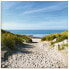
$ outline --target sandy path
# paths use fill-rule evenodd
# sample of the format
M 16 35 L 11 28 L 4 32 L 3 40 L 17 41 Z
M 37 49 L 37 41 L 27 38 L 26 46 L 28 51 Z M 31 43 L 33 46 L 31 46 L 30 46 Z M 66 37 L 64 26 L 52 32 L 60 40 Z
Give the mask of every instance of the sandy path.
M 66 68 L 67 66 L 64 61 L 64 59 L 60 53 L 57 52 L 59 51 L 57 51 L 53 48 L 49 47 L 49 42 L 40 42 L 41 39 L 32 39 L 33 41 L 33 43 L 26 43 L 26 45 L 22 48 L 21 46 L 20 51 L 17 52 L 19 53 L 14 54 L 8 58 L 9 59 L 4 62 L 2 62 L 2 67 L 13 68 Z

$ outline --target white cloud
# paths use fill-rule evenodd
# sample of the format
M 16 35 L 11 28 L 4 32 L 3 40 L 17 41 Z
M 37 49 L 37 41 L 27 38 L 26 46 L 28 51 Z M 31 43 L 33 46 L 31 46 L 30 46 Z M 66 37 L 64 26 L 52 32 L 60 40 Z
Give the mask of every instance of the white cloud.
M 39 12 L 48 12 L 52 11 L 61 10 L 68 7 L 69 6 L 65 5 L 67 3 L 61 3 L 63 4 L 58 4 L 47 7 L 42 8 L 34 10 L 26 11 L 23 13 L 21 14 L 29 14 Z
M 4 20 L 4 23 L 2 23 L 2 27 L 3 29 L 7 29 L 10 30 L 10 29 L 13 29 L 13 30 L 16 29 L 17 30 L 17 29 L 67 29 L 67 24 L 66 23 L 67 23 L 67 18 L 64 18 L 64 15 L 63 18 L 59 16 L 58 18 L 57 16 L 56 17 L 54 16 L 53 18 L 52 16 L 47 17 L 47 16 L 45 17 L 44 15 L 42 16 L 40 15 L 40 16 L 36 15 L 35 16 L 29 16 L 29 17 L 27 17 L 26 16 L 22 18 L 22 21 L 21 22 L 24 22 L 23 20 L 27 20 L 25 22 L 27 22 L 27 23 L 17 23 L 17 22 L 11 22 L 11 21 L 14 21 L 12 20 L 10 21 L 8 20 L 8 22 L 6 22 L 6 20 Z M 35 10 L 32 10 L 32 5 L 29 5 L 29 6 L 26 4 L 24 6 L 21 7 L 19 6 L 17 6 L 17 8 L 16 9 L 26 9 L 22 11 L 20 10 L 19 11 L 23 12 L 21 14 L 20 13 L 16 15 L 16 18 L 17 18 L 17 15 L 22 15 L 22 14 L 24 15 L 25 14 L 37 13 L 38 12 L 39 13 L 39 12 L 51 12 L 51 11 L 58 11 L 58 10 L 61 10 L 65 8 L 67 8 L 67 5 L 64 5 L 68 3 L 56 4 L 56 5 L 53 5 L 48 7 L 44 7 L 45 8 L 35 9 Z M 10 9 L 11 7 L 14 7 L 15 5 L 18 5 L 13 2 L 13 3 L 10 3 L 8 2 L 8 3 L 4 3 L 5 5 L 2 7 L 6 9 Z M 41 20 L 39 19 L 39 21 L 37 19 L 36 17 L 40 18 L 39 17 L 46 18 L 42 20 L 42 21 L 44 21 L 44 22 L 41 22 Z M 7 15 L 12 15 L 13 14 L 7 13 Z M 20 17 L 18 17 L 19 19 L 17 19 L 19 21 L 21 20 Z M 34 22 L 34 19 L 31 18 L 34 17 L 36 18 Z M 38 24 L 37 22 L 39 22 Z M 29 10 L 28 10 L 29 7 Z M 24 12 L 24 11 L 26 11 Z M 12 19 L 14 19 L 12 18 Z M 53 25 L 51 26 L 51 25 Z M 19 3 L 19 2 L 18 2 Z M 22 7 L 23 7 L 23 8 Z M 16 13 L 16 12 L 15 12 Z M 48 14 L 49 15 L 49 14 Z M 14 16 L 14 15 L 13 16 Z M 44 17 L 43 17 L 44 16 Z M 37 21 L 36 20 L 37 20 Z M 48 20 L 48 21 L 47 21 Z M 40 23 L 41 22 L 41 23 Z M 59 26 L 60 25 L 60 26 Z

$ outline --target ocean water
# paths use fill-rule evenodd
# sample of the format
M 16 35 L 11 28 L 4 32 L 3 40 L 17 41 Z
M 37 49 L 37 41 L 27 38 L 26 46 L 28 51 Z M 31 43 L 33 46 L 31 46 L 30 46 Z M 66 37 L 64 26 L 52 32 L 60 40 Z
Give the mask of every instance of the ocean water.
M 6 30 L 9 31 L 15 34 L 28 35 L 30 35 L 34 37 L 42 37 L 50 34 L 63 32 L 67 30 Z

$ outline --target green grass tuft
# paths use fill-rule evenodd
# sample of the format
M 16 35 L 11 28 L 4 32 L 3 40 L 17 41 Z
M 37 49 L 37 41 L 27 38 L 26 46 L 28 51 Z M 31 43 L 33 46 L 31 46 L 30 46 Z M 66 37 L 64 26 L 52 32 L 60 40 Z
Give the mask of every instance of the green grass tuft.
M 56 38 L 56 43 L 62 41 L 66 39 L 68 39 L 68 31 L 67 31 L 60 33 L 56 33 L 48 35 L 42 38 L 41 41 L 51 41 Z
M 14 50 L 15 49 L 17 45 L 25 45 L 23 43 L 24 41 L 28 42 L 32 42 L 32 39 L 28 36 L 24 35 L 14 34 L 10 32 L 3 30 L 1 30 L 1 43 L 2 49 L 1 47 L 2 50 L 6 48 L 6 47 L 10 49 L 10 50 Z

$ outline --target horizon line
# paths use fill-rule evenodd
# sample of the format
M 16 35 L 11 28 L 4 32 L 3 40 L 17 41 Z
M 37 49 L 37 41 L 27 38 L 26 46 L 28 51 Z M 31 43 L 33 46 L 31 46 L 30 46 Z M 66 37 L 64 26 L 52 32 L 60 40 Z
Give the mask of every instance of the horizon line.
M 5 30 L 69 30 L 67 29 L 2 29 Z

